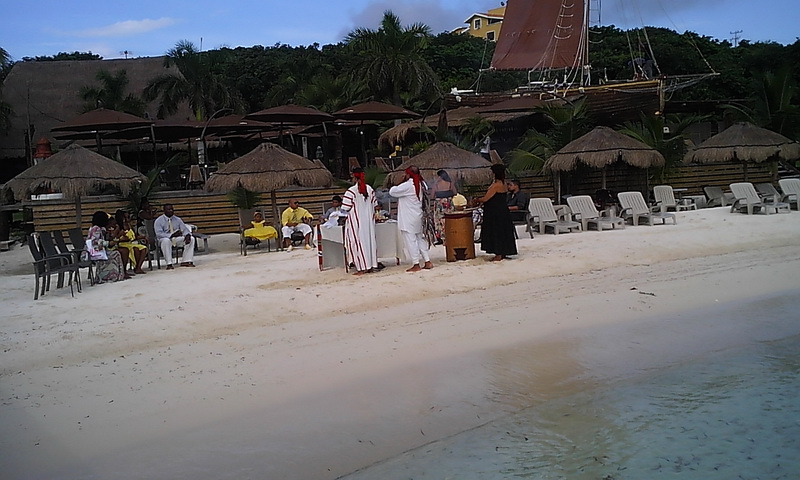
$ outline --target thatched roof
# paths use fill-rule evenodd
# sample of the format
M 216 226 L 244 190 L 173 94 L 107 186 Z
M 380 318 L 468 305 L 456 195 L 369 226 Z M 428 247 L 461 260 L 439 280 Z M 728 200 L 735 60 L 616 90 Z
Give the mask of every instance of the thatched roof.
M 494 123 L 501 123 L 536 114 L 532 111 L 496 112 L 481 112 L 477 108 L 469 107 L 461 107 L 453 110 L 447 110 L 446 114 L 448 127 L 458 127 L 466 124 L 468 120 L 473 117 L 480 117 Z M 379 144 L 383 144 L 391 146 L 403 143 L 410 132 L 423 125 L 430 127 L 437 127 L 440 117 L 439 113 L 421 119 L 400 124 L 388 129 L 379 136 Z
M 25 131 L 30 123 L 34 126 L 33 142 L 42 137 L 54 140 L 50 132 L 52 128 L 80 114 L 83 110 L 83 102 L 77 93 L 83 86 L 100 86 L 95 77 L 98 71 L 102 69 L 113 73 L 124 69 L 130 82 L 126 93 L 140 94 L 151 79 L 169 72 L 179 74 L 176 69 L 166 69 L 163 65 L 163 57 L 82 61 L 16 62 L 3 83 L 3 99 L 12 106 L 11 127 L 7 134 L 0 133 L 0 158 L 25 158 Z M 167 118 L 181 120 L 192 116 L 188 106 L 182 105 L 178 112 Z M 158 101 L 148 103 L 147 111 L 155 119 Z
M 420 154 L 415 156 L 404 162 L 395 169 L 386 177 L 385 184 L 387 186 L 398 183 L 401 179 L 406 168 L 412 165 L 418 166 L 424 179 L 435 179 L 437 170 L 445 170 L 453 180 L 462 179 L 465 183 L 475 185 L 485 185 L 492 181 L 493 175 L 490 169 L 492 163 L 480 155 L 460 148 L 448 142 L 438 142 Z
M 601 126 L 571 142 L 557 152 L 546 161 L 544 167 L 545 171 L 570 171 L 575 169 L 579 163 L 595 168 L 601 168 L 613 163 L 620 161 L 639 168 L 664 165 L 665 161 L 663 155 L 651 147 L 630 137 L 615 131 L 610 128 Z
M 779 158 L 785 160 L 794 160 L 800 158 L 800 144 L 775 132 L 754 125 L 750 123 L 737 123 L 699 144 L 684 157 L 684 163 L 720 163 L 737 161 L 748 162 L 761 162 L 771 159 Z
M 123 196 L 127 196 L 130 191 L 146 179 L 142 174 L 122 164 L 77 145 L 72 145 L 29 168 L 7 182 L 3 188 L 11 190 L 16 198 L 21 200 L 31 193 L 44 189 L 51 189 L 62 193 L 66 199 L 75 199 L 97 191 L 107 186 L 119 187 Z
M 206 184 L 206 190 L 210 192 L 229 192 L 241 186 L 249 190 L 259 192 L 279 190 L 286 187 L 294 185 L 305 187 L 329 187 L 333 180 L 333 176 L 327 169 L 303 157 L 288 151 L 273 143 L 262 143 L 252 151 L 230 162 L 212 176 Z

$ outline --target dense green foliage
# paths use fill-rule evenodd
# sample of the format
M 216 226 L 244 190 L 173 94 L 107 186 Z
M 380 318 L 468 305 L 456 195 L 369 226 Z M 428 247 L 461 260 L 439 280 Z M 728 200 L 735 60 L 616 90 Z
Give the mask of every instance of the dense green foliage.
M 101 107 L 112 110 L 120 111 L 139 116 L 144 116 L 146 104 L 140 97 L 127 91 L 129 80 L 125 69 L 112 73 L 105 70 L 99 70 L 96 75 L 96 79 L 100 82 L 100 86 L 83 86 L 78 94 L 84 102 L 84 112 Z
M 218 50 L 200 52 L 193 43 L 184 40 L 179 42 L 167 52 L 163 65 L 168 68 L 176 67 L 179 73 L 167 73 L 150 80 L 143 92 L 143 96 L 146 101 L 159 100 L 158 119 L 177 112 L 180 103 L 186 101 L 191 109 L 196 120 L 201 121 L 209 119 L 216 111 L 225 108 L 241 111 L 244 105 L 239 92 L 231 86 L 231 82 L 222 74 L 228 51 Z
M 38 62 L 49 61 L 61 61 L 78 60 L 82 61 L 87 60 L 101 60 L 104 58 L 97 54 L 90 52 L 80 52 L 76 51 L 71 53 L 65 52 L 61 52 L 55 55 L 51 56 L 22 57 L 22 61 L 34 61 Z

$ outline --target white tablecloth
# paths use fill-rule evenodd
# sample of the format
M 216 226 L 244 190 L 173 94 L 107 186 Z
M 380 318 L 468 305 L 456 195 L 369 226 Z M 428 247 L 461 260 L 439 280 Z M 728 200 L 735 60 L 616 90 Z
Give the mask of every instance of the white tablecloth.
M 397 262 L 405 258 L 402 238 L 399 231 L 397 222 L 392 220 L 385 222 L 376 224 L 376 230 L 377 252 L 379 259 L 395 258 Z M 320 227 L 323 264 L 323 269 L 345 266 L 343 238 L 344 236 L 344 226 L 329 228 Z

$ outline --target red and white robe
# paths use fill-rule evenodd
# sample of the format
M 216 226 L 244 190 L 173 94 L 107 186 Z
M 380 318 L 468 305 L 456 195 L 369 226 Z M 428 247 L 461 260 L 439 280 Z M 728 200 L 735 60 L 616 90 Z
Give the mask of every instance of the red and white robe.
M 377 201 L 374 191 L 371 186 L 367 185 L 367 198 L 358 191 L 357 184 L 348 189 L 342 197 L 342 209 L 348 212 L 344 235 L 344 241 L 349 263 L 353 263 L 357 271 L 364 271 L 377 268 L 378 264 L 374 213 Z

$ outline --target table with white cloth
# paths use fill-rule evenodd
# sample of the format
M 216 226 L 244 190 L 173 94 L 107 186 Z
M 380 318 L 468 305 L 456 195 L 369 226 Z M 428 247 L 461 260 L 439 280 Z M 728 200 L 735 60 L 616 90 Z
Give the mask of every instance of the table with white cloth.
M 320 240 L 322 261 L 320 266 L 322 270 L 334 267 L 343 267 L 348 268 L 344 243 L 344 226 L 335 226 L 330 228 L 320 227 L 321 240 Z M 405 258 L 403 241 L 396 221 L 390 220 L 375 225 L 378 259 L 394 258 L 398 264 Z

